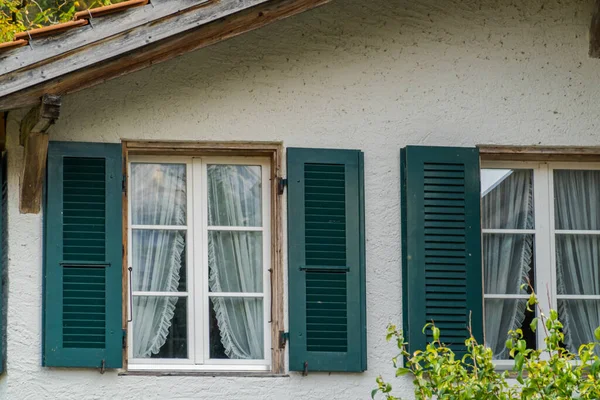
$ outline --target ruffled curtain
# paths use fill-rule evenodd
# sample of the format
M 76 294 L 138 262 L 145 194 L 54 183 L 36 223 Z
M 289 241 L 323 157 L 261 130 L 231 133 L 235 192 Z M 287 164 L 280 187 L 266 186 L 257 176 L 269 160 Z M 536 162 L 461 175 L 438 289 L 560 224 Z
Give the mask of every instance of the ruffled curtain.
M 227 231 L 209 231 L 208 242 L 209 276 L 209 287 L 211 292 L 256 293 L 262 292 L 262 232 L 240 231 Z M 260 167 L 229 165 L 208 165 L 208 210 L 210 226 L 262 226 L 261 205 L 261 184 Z M 263 298 L 229 298 L 212 296 L 211 301 L 215 312 L 221 340 L 227 357 L 233 359 L 264 359 Z
M 131 207 L 133 225 L 186 225 L 186 182 L 184 165 L 160 164 L 132 164 L 131 169 L 132 190 L 131 197 Z M 185 241 L 184 231 L 152 229 L 133 230 L 132 245 L 133 250 L 132 259 L 133 291 L 152 292 L 178 292 Z M 146 358 L 158 353 L 166 341 L 171 326 L 178 297 L 172 296 L 135 296 L 133 304 L 133 354 L 135 358 Z
M 556 229 L 571 230 L 600 230 L 600 171 L 559 170 L 554 173 L 555 207 L 555 221 Z M 600 237 L 595 235 L 583 235 L 557 234 L 556 241 L 557 277 L 557 294 L 584 295 L 600 295 Z M 594 331 L 600 324 L 600 300 L 558 300 L 560 318 L 563 322 L 567 348 L 575 354 L 581 344 L 594 341 Z
M 527 279 L 530 269 L 533 251 L 533 234 L 484 234 L 483 245 L 485 284 L 485 294 L 516 294 L 521 293 L 520 287 Z M 530 170 L 515 170 L 483 197 L 482 202 L 483 228 L 524 229 L 533 229 L 533 188 Z M 508 358 L 508 353 L 505 346 L 509 331 L 520 327 L 525 319 L 526 300 L 487 299 L 485 303 L 485 333 L 486 345 L 492 349 L 495 359 Z

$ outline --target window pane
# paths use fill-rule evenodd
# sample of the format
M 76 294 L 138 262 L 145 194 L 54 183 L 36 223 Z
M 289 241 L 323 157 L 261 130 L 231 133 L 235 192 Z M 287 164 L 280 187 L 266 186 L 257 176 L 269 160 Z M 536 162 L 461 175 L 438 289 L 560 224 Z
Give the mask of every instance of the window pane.
M 213 226 L 245 226 L 258 227 L 262 226 L 261 171 L 261 166 L 227 165 L 207 165 L 208 183 L 208 225 Z
M 559 294 L 584 295 L 600 295 L 600 236 L 592 235 L 556 235 L 556 254 L 557 276 L 557 290 Z
M 555 222 L 555 228 L 562 230 L 600 230 L 600 171 L 568 170 L 554 170 Z
M 208 231 L 208 240 L 209 280 L 209 288 L 211 292 L 232 292 L 259 293 L 263 291 L 263 260 L 262 255 L 263 249 L 262 232 Z
M 529 290 L 522 290 L 520 285 L 530 282 L 535 288 L 534 253 L 534 235 L 510 234 L 483 234 L 483 241 L 484 273 L 484 286 L 486 294 L 526 294 Z
M 251 298 L 227 298 L 211 297 L 209 308 L 210 324 L 209 328 L 210 334 L 210 358 L 217 359 L 264 359 L 264 318 L 263 299 Z
M 595 341 L 594 334 L 594 330 L 600 326 L 600 300 L 558 300 L 559 318 L 564 325 L 565 341 L 565 345 L 568 350 L 576 354 L 580 345 Z M 600 348 L 596 350 L 600 355 Z
M 137 225 L 186 225 L 186 164 L 149 164 L 131 163 L 131 204 L 132 224 Z
M 186 291 L 186 258 L 185 254 L 186 240 L 185 231 L 160 230 L 132 230 L 132 282 L 134 291 L 144 291 L 165 292 Z
M 486 229 L 534 229 L 533 178 L 532 170 L 485 169 L 484 169 L 481 173 L 482 227 Z
M 134 296 L 133 301 L 133 358 L 188 358 L 187 342 L 188 338 L 187 325 L 187 297 L 168 297 Z
M 537 345 L 536 333 L 531 330 L 530 324 L 536 314 L 527 310 L 527 299 L 508 300 L 502 299 L 485 299 L 485 340 L 486 346 L 492 349 L 494 355 L 494 359 L 510 359 L 509 352 L 505 346 L 509 331 L 521 328 L 528 348 L 535 349 Z

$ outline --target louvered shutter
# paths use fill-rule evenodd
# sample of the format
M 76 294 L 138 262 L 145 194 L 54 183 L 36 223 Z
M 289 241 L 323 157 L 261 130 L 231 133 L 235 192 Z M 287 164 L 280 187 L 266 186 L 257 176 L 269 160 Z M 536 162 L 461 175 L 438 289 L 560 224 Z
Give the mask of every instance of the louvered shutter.
M 118 368 L 122 367 L 122 253 L 121 146 L 116 144 L 50 142 L 48 153 L 44 238 L 45 250 L 44 293 L 44 366 L 69 367 Z
M 0 199 L 1 203 L 0 216 L 0 375 L 5 371 L 6 363 L 6 349 L 7 311 L 8 287 L 7 283 L 8 272 L 7 263 L 8 259 L 7 251 L 8 247 L 7 214 L 7 171 L 6 154 L 2 154 L 0 161 Z
M 402 247 L 404 328 L 410 351 L 424 349 L 427 342 L 432 340 L 430 331 L 425 336 L 422 331 L 425 324 L 432 321 L 440 328 L 442 341 L 461 356 L 465 350 L 464 341 L 469 337 L 468 328 L 470 318 L 474 337 L 483 344 L 483 298 L 480 211 L 479 153 L 476 148 L 453 148 L 409 146 L 401 151 L 402 199 L 401 213 L 402 219 Z
M 335 150 L 290 148 L 287 152 L 288 195 L 289 326 L 290 330 L 289 347 L 290 371 L 366 371 L 366 324 L 364 223 L 363 153 L 355 150 Z

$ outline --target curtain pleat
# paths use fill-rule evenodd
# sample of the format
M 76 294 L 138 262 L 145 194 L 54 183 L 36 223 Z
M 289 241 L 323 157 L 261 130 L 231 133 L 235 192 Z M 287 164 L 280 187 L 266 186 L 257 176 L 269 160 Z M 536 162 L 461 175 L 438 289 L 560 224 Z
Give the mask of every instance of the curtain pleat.
M 555 210 L 555 221 L 556 229 L 577 230 L 600 230 L 600 171 L 559 170 L 554 172 Z M 600 237 L 595 235 L 556 234 L 557 285 L 558 294 L 583 295 L 600 295 Z M 566 345 L 571 352 L 576 353 L 580 345 L 594 341 L 594 331 L 600 324 L 600 300 L 559 300 L 559 316 L 564 325 Z
M 484 234 L 483 242 L 485 285 L 484 289 L 486 294 L 521 294 L 520 286 L 528 280 L 533 254 L 533 235 L 525 234 Z M 484 228 L 523 229 L 533 229 L 533 188 L 530 170 L 515 170 L 482 198 L 482 220 Z M 486 345 L 492 349 L 495 359 L 504 359 L 509 356 L 505 345 L 509 331 L 520 327 L 525 319 L 526 300 L 488 299 L 485 303 L 485 331 Z
M 213 231 L 208 236 L 209 286 L 211 292 L 262 293 L 262 232 L 245 232 Z M 209 224 L 216 226 L 262 226 L 260 187 L 260 167 L 229 165 L 208 165 L 208 201 Z M 254 298 L 233 298 L 211 297 L 220 333 L 220 338 L 228 358 L 237 359 L 264 359 L 263 300 Z
M 184 165 L 157 164 L 132 164 L 131 169 L 132 188 L 131 199 L 132 220 L 134 225 L 186 225 L 186 205 L 185 201 L 186 183 Z M 156 230 L 134 230 L 132 235 L 133 261 L 132 269 L 134 291 L 151 292 L 177 292 L 180 280 L 180 270 L 182 266 L 185 243 L 184 231 L 154 229 Z M 158 353 L 166 341 L 172 322 L 178 297 L 135 296 L 133 307 L 133 354 L 135 358 L 145 358 Z

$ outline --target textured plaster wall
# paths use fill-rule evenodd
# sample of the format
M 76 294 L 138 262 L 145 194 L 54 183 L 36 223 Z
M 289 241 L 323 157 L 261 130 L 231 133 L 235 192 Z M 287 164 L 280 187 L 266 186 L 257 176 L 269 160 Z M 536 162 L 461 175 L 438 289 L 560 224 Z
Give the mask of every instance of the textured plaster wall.
M 393 375 L 388 361 L 395 349 L 383 340 L 386 323 L 401 321 L 399 219 L 399 148 L 407 144 L 472 146 L 476 144 L 547 145 L 599 145 L 600 61 L 587 58 L 587 32 L 592 6 L 592 0 L 336 0 L 333 4 L 243 36 L 65 98 L 60 122 L 52 128 L 51 139 L 117 142 L 121 139 L 256 140 L 283 141 L 286 146 L 358 148 L 365 152 L 367 220 L 368 372 L 361 374 L 295 374 L 282 378 L 186 377 L 134 377 L 94 371 L 41 368 L 41 216 L 18 214 L 18 192 L 22 150 L 18 145 L 18 123 L 24 112 L 12 112 L 9 116 L 9 244 L 8 373 L 0 379 L 0 399 L 354 399 L 367 399 L 377 374 Z M 397 379 L 396 392 L 411 398 L 410 380 Z

